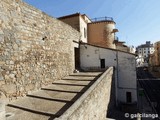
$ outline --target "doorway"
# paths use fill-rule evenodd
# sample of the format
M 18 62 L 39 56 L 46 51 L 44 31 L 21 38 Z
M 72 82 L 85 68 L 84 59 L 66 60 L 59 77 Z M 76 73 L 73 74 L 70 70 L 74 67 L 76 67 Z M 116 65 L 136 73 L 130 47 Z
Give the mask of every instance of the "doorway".
M 74 48 L 75 58 L 75 69 L 80 69 L 80 52 L 79 48 Z
M 132 101 L 132 99 L 131 92 L 126 92 L 126 101 L 127 103 L 131 103 Z
M 105 59 L 100 59 L 100 62 L 101 68 L 105 68 Z

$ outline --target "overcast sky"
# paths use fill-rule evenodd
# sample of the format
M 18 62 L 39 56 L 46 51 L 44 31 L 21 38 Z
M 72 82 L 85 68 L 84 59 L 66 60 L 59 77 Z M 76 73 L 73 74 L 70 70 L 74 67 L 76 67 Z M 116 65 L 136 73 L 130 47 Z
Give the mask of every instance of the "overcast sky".
M 160 41 L 160 0 L 24 0 L 24 1 L 54 17 L 58 17 L 67 15 L 79 12 L 82 14 L 86 14 L 89 18 L 102 17 L 106 16 L 109 17 L 113 17 L 113 18 L 116 23 L 116 28 L 120 30 L 117 34 L 117 35 L 121 41 L 125 41 L 127 45 L 132 45 L 136 46 L 145 43 L 146 41 L 150 41 L 153 43 L 157 41 Z

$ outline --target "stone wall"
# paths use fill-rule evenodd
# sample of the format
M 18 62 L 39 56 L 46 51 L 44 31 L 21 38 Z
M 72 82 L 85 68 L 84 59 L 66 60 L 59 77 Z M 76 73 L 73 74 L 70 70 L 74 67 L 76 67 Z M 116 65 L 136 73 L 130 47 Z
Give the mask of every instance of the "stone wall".
M 79 38 L 79 32 L 78 32 L 68 25 L 56 19 L 51 17 L 31 6 L 27 4 L 20 0 L 1 0 L 0 3 L 0 99 L 10 98 L 10 99 L 25 95 L 29 91 L 35 90 L 40 88 L 44 85 L 46 85 L 71 73 L 74 68 L 74 53 L 73 40 L 78 42 Z
M 109 69 L 105 71 L 91 87 L 75 102 L 63 115 L 58 118 L 54 119 L 57 120 L 104 120 L 106 119 L 106 115 L 108 107 L 110 100 L 111 85 L 113 72 L 113 67 L 110 67 Z

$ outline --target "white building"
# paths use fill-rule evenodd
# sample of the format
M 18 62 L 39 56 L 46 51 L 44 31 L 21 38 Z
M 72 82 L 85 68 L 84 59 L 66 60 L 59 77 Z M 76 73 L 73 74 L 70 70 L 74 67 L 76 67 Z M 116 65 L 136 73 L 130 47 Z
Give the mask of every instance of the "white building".
M 86 16 L 88 15 L 83 14 L 83 15 L 79 13 L 74 13 L 76 14 L 73 14 L 65 16 L 59 17 L 58 19 L 66 23 L 71 26 L 75 29 L 80 32 L 80 41 L 85 42 L 85 43 L 88 42 L 88 35 L 87 30 L 88 32 L 88 28 L 87 26 L 89 22 L 90 24 L 91 20 Z
M 148 60 L 149 54 L 153 54 L 154 52 L 154 48 L 153 44 L 150 43 L 150 41 L 146 41 L 146 44 L 143 44 L 137 47 L 137 52 L 138 56 L 141 56 L 144 60 L 144 62 L 148 62 Z
M 138 67 L 142 66 L 144 62 L 144 58 L 140 55 L 139 54 L 136 58 L 136 63 L 137 67 Z
M 135 54 L 129 53 L 126 52 L 113 49 L 100 47 L 99 46 L 91 45 L 86 43 L 82 43 L 81 45 L 80 43 L 80 58 L 81 68 L 85 70 L 102 69 L 106 69 L 107 67 L 114 66 L 115 68 L 115 81 L 116 97 L 116 101 L 117 105 L 121 104 L 122 103 L 136 104 L 137 102 L 137 86 L 136 73 L 136 69 Z

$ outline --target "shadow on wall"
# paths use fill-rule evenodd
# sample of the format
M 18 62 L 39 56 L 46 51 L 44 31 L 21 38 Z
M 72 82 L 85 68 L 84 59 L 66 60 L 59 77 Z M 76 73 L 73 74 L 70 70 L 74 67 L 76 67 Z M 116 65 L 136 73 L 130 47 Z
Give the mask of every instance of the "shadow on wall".
M 112 118 L 116 115 L 113 114 L 115 110 L 116 106 L 116 102 L 115 89 L 115 72 L 114 72 L 111 83 L 110 97 L 110 98 L 107 110 L 107 115 L 106 113 L 107 116 L 105 117 L 110 118 Z M 114 71 L 115 71 L 115 70 L 114 69 Z
M 137 106 L 133 105 L 135 104 L 131 105 L 126 104 L 122 105 L 116 106 L 116 95 L 115 86 L 116 88 L 115 83 L 115 70 L 114 68 L 114 73 L 112 79 L 111 85 L 110 96 L 109 105 L 108 103 L 106 118 L 110 118 L 114 120 L 130 120 L 130 117 L 125 117 L 126 113 L 132 113 L 136 114 L 138 112 L 137 110 Z

